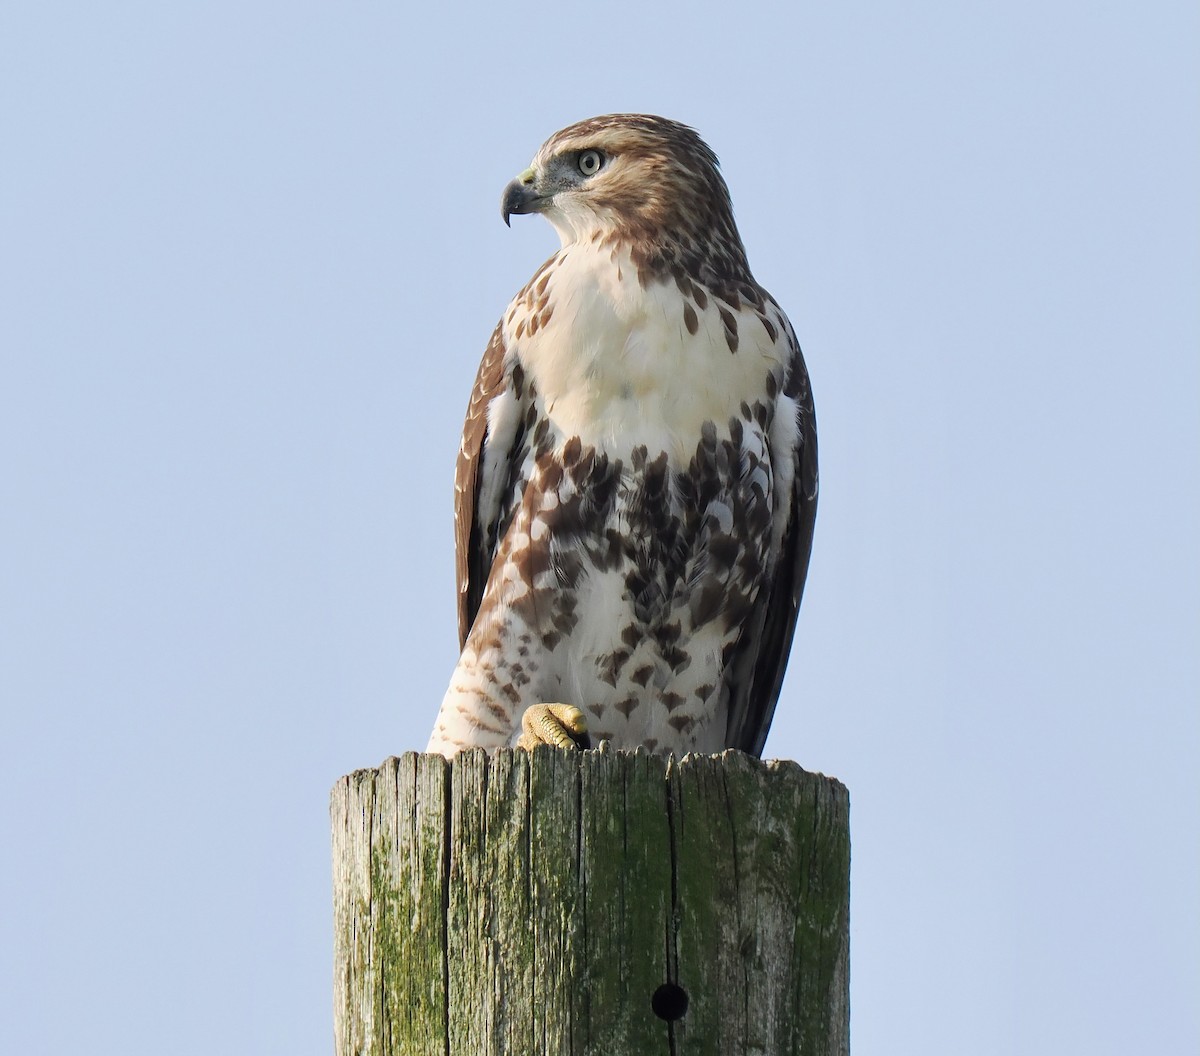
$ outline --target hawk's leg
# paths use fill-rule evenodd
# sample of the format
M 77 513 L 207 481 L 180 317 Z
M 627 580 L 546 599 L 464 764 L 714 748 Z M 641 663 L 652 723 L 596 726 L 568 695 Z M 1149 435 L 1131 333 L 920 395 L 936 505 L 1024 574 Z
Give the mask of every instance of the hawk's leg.
M 539 744 L 543 744 L 566 749 L 587 749 L 591 744 L 585 716 L 580 710 L 572 705 L 560 703 L 544 703 L 528 706 L 522 717 L 522 733 L 516 745 L 529 751 Z

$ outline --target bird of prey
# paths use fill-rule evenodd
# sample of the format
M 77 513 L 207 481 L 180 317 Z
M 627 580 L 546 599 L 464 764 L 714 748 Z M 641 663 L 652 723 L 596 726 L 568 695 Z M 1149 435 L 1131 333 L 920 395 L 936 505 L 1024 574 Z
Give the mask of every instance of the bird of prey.
M 457 463 L 455 520 L 461 652 L 427 749 L 450 756 L 463 748 L 610 741 L 615 748 L 673 752 L 762 751 L 787 662 L 811 548 L 818 484 L 815 421 L 808 375 L 793 329 L 779 305 L 752 277 L 716 156 L 692 128 L 655 115 L 619 114 L 587 119 L 553 134 L 502 194 L 502 215 L 541 213 L 555 227 L 562 244 L 510 303 L 486 348 L 470 399 Z

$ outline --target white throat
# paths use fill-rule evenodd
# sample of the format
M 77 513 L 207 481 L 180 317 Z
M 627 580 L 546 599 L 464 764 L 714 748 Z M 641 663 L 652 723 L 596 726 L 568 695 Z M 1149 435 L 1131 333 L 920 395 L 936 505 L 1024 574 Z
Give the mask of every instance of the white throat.
M 703 424 L 711 420 L 722 434 L 743 402 L 761 395 L 767 372 L 780 372 L 786 356 L 786 344 L 771 339 L 757 318 L 744 319 L 738 351 L 731 354 L 720 318 L 717 298 L 709 296 L 704 309 L 692 304 L 696 326 L 691 334 L 684 319 L 687 303 L 674 283 L 653 282 L 644 289 L 628 252 L 592 242 L 566 242 L 573 229 L 559 230 L 565 246 L 546 270 L 545 296 L 551 313 L 530 335 L 530 320 L 540 312 L 520 295 L 510 306 L 503 321 L 506 347 L 517 357 L 563 442 L 576 435 L 585 443 L 621 457 L 643 443 L 651 456 L 666 450 L 673 461 L 685 463 L 694 453 Z

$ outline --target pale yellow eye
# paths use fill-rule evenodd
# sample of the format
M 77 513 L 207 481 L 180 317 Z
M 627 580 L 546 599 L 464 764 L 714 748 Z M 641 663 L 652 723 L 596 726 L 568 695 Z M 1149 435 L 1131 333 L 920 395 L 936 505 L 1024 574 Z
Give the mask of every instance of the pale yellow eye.
M 579 171 L 583 176 L 588 177 L 592 176 L 602 168 L 604 161 L 604 157 L 599 151 L 593 150 L 587 150 L 582 152 L 579 156 L 577 164 Z

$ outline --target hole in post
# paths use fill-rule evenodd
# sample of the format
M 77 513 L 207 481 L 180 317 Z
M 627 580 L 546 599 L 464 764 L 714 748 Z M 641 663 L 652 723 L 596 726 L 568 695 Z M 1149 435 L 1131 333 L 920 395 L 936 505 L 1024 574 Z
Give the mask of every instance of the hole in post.
M 688 1006 L 688 995 L 682 987 L 672 983 L 665 983 L 656 989 L 652 997 L 652 1008 L 655 1015 L 664 1021 L 671 1022 L 681 1019 L 686 1013 Z

